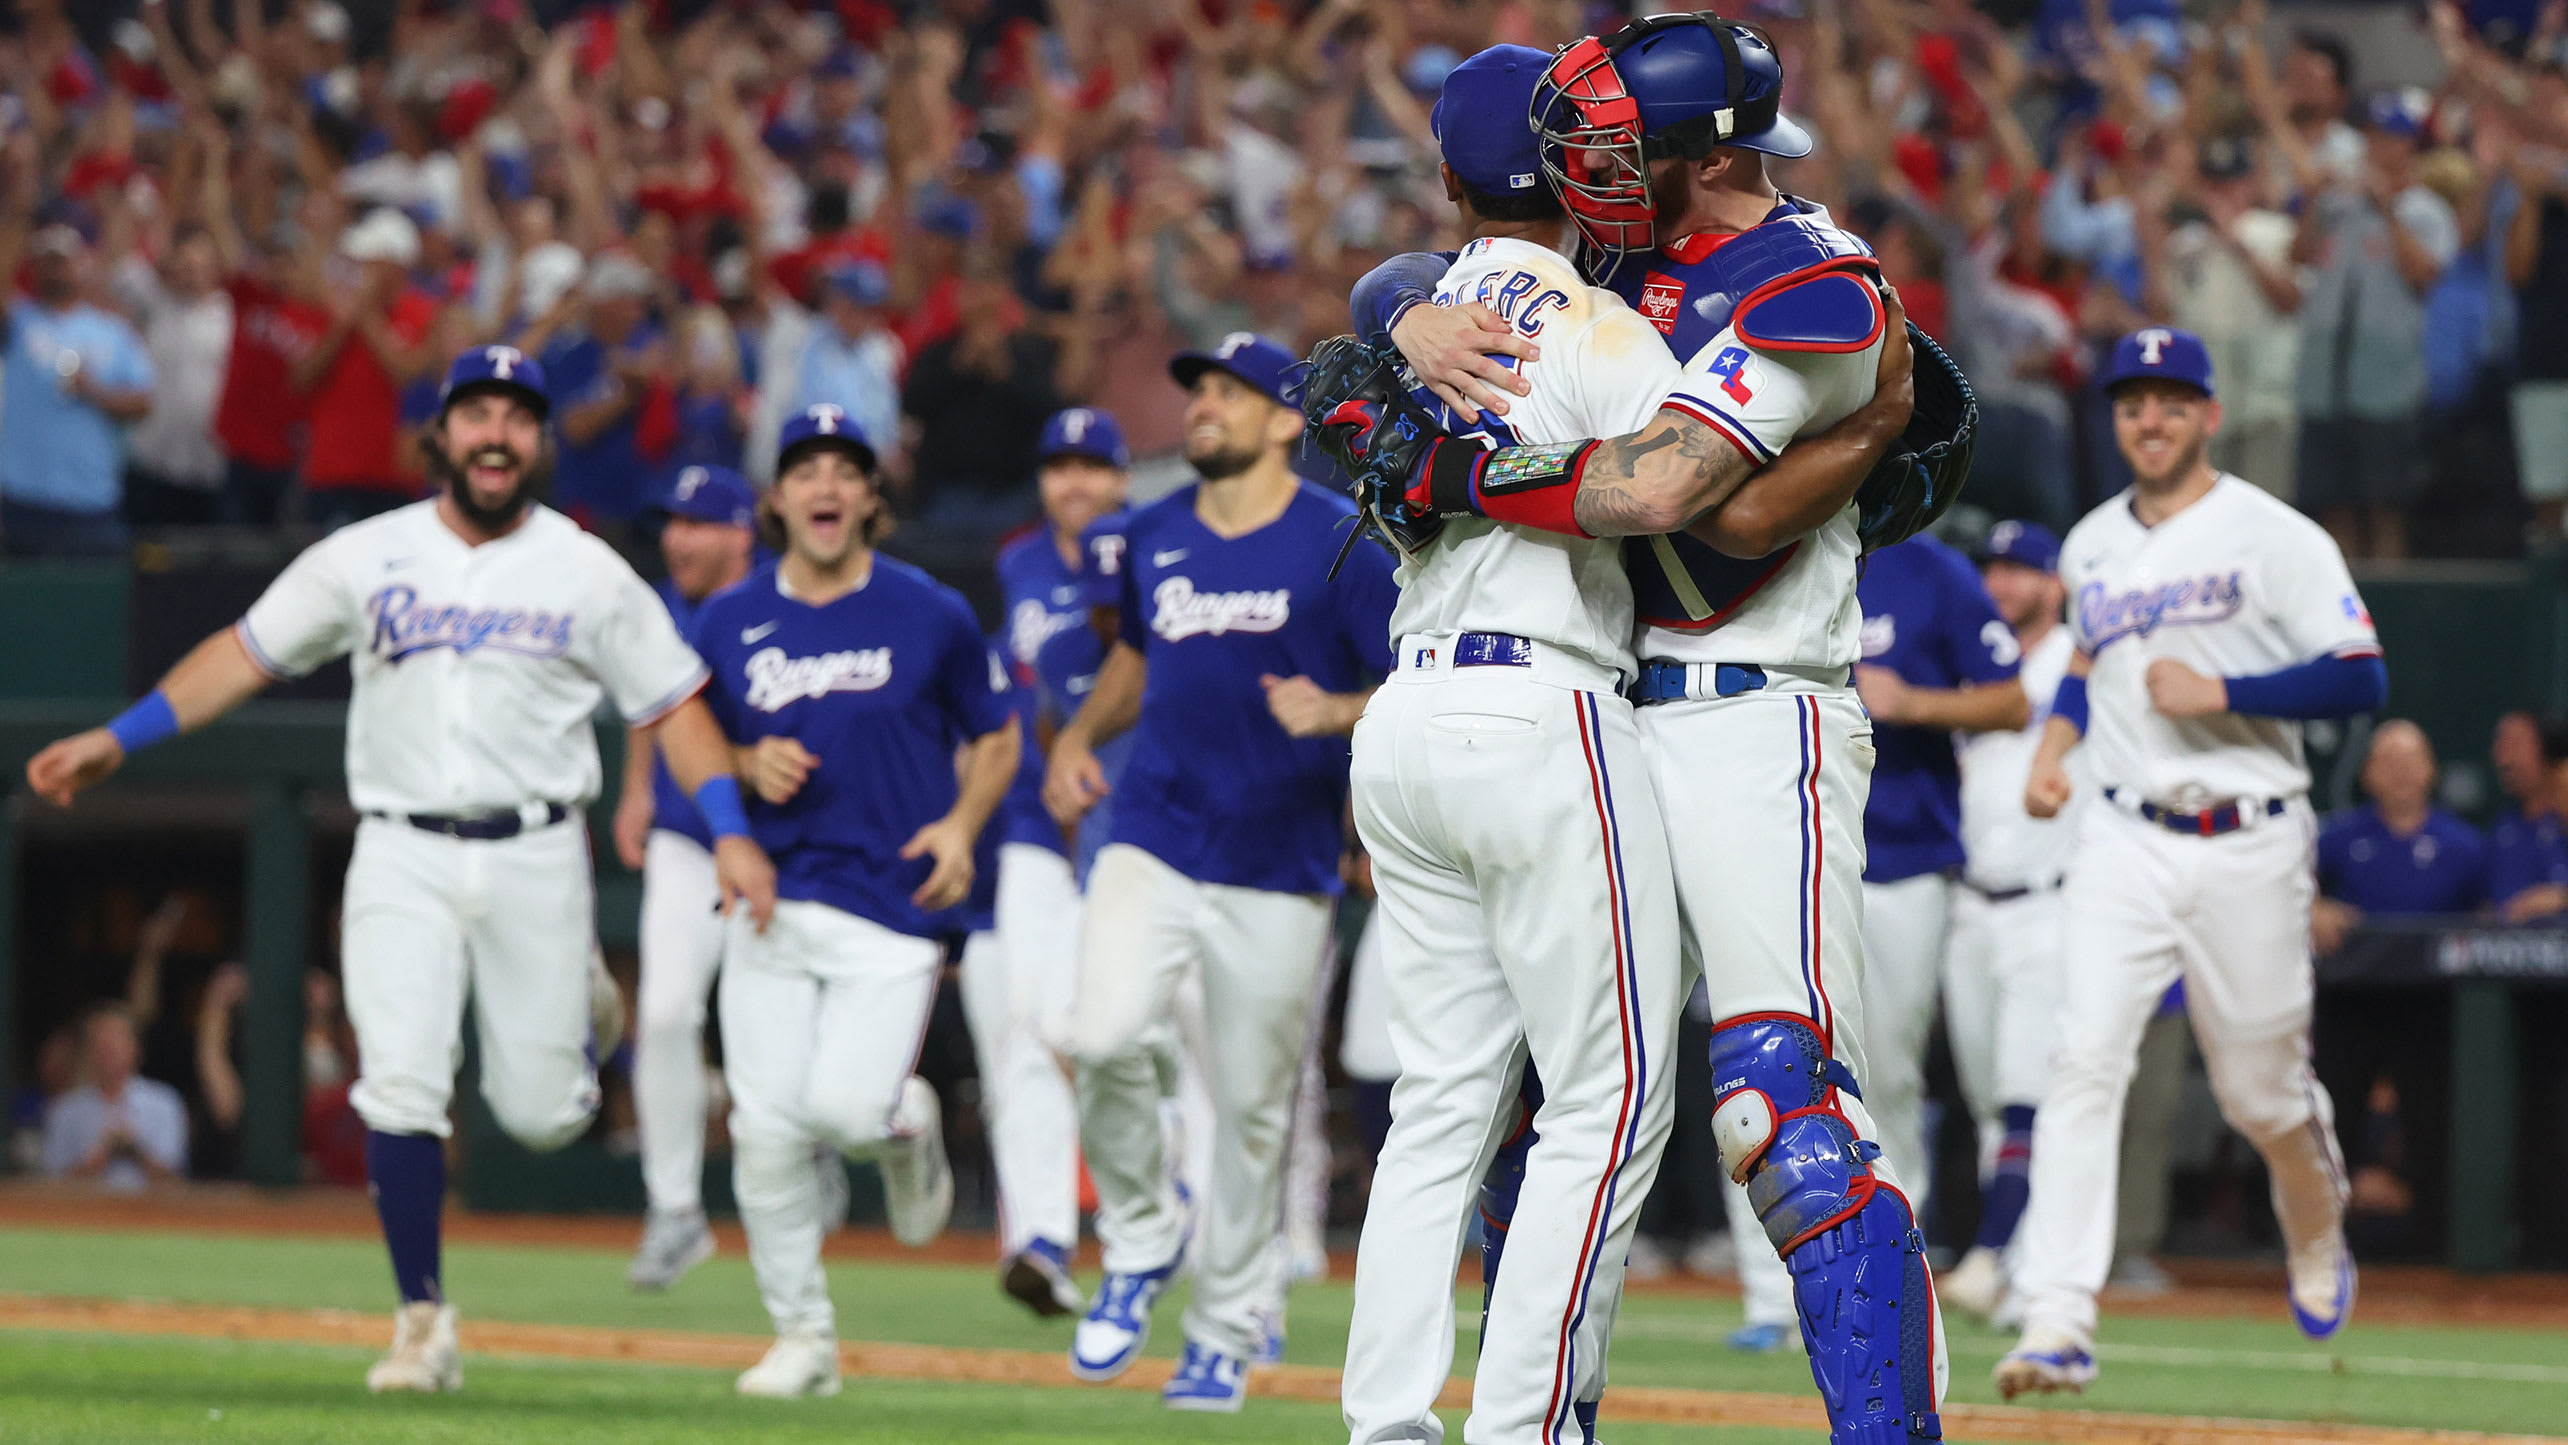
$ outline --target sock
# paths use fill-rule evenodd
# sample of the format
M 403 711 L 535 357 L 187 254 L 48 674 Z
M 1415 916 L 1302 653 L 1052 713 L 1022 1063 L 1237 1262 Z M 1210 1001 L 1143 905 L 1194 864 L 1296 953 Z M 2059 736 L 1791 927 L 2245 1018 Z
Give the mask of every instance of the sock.
M 2006 1105 L 2001 1114 L 2003 1133 L 1992 1176 L 1985 1191 L 1977 1245 L 2001 1251 L 2008 1245 L 2025 1210 L 2029 1196 L 2029 1167 L 2035 1109 L 2028 1105 Z
M 391 1134 L 369 1129 L 366 1136 L 366 1164 L 369 1189 L 381 1222 L 402 1302 L 442 1302 L 440 1224 L 446 1177 L 443 1141 L 434 1136 Z

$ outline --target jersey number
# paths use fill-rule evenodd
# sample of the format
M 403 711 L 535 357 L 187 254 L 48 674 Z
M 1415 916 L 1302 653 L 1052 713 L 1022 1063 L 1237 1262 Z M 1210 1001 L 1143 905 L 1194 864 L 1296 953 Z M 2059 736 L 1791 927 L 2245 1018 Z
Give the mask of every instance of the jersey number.
M 1719 353 L 1706 368 L 1709 374 L 1722 379 L 1722 391 L 1737 403 L 1745 404 L 1753 400 L 1753 392 L 1741 379 L 1750 358 L 1750 352 L 1745 347 L 1731 346 Z

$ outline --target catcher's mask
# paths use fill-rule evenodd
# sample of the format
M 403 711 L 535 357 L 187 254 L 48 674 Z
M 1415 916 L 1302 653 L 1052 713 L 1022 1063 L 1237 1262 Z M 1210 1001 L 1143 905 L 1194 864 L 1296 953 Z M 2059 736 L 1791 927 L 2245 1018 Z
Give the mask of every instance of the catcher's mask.
M 1781 67 L 1764 37 L 1708 11 L 1645 16 L 1604 37 L 1583 37 L 1562 47 L 1536 87 L 1530 114 L 1545 172 L 1582 235 L 1612 263 L 1655 244 L 1655 207 L 1649 187 L 1648 164 L 1671 156 L 1698 160 L 1718 145 L 1736 145 L 1784 156 L 1806 155 L 1812 144 L 1807 134 L 1780 113 Z

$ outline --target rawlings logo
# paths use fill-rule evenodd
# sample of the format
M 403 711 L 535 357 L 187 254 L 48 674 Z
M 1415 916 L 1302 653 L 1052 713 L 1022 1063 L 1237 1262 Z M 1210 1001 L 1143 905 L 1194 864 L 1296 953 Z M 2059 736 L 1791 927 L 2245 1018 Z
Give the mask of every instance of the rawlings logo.
M 558 658 L 568 654 L 573 616 L 520 608 L 473 608 L 418 602 L 415 588 L 394 584 L 375 593 L 367 600 L 366 611 L 373 623 L 368 650 L 396 663 L 418 652 L 448 647 L 461 656 L 486 647 L 541 658 Z
M 2107 644 L 2126 636 L 2148 636 L 2163 626 L 2193 626 L 2223 621 L 2238 614 L 2244 605 L 2240 571 L 2183 580 L 2111 594 L 2100 581 L 2081 587 L 2077 599 L 2079 629 L 2089 654 L 2097 653 Z
M 1645 281 L 1638 308 L 1641 315 L 1664 334 L 1673 334 L 1684 294 L 1682 284 L 1672 280 L 1654 278 Z
M 891 679 L 893 651 L 888 647 L 832 652 L 809 657 L 790 657 L 781 647 L 770 647 L 751 655 L 744 668 L 750 685 L 744 702 L 751 708 L 772 714 L 797 701 L 820 697 L 833 692 L 861 692 L 879 689 Z
M 1053 638 L 1083 624 L 1085 618 L 1078 612 L 1055 612 L 1032 598 L 1017 604 L 1011 613 L 1008 636 L 1010 653 L 1021 663 L 1032 665 L 1044 644 Z
M 1280 630 L 1290 618 L 1290 593 L 1288 589 L 1198 593 L 1190 579 L 1174 576 L 1160 583 L 1153 593 L 1152 631 L 1170 643 L 1200 634 L 1219 636 L 1229 632 L 1270 633 Z

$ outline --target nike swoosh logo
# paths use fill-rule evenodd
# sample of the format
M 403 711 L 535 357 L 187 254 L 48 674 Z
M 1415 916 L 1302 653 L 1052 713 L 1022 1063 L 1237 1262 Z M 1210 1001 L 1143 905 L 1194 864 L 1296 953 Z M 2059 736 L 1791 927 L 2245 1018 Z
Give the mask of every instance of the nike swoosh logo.
M 1175 549 L 1173 550 L 1153 553 L 1152 564 L 1156 566 L 1168 566 L 1185 559 L 1188 554 L 1188 549 Z
M 760 626 L 743 630 L 740 640 L 745 644 L 754 643 L 764 638 L 775 630 L 781 624 L 777 621 L 771 621 Z

